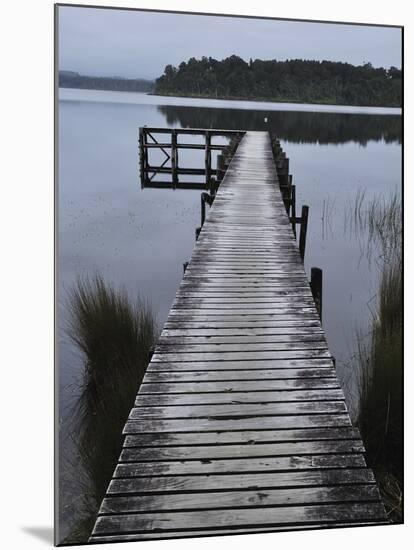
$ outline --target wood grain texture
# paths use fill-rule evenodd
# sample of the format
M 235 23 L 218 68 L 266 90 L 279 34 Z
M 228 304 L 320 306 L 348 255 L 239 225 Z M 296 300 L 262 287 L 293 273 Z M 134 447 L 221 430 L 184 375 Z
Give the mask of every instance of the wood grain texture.
M 235 534 L 385 523 L 387 519 L 372 471 L 365 466 L 364 449 L 358 429 L 353 428 L 280 191 L 269 135 L 265 132 L 246 132 L 234 155 L 207 216 L 124 430 L 124 445 L 97 518 L 90 542 L 105 542 Z

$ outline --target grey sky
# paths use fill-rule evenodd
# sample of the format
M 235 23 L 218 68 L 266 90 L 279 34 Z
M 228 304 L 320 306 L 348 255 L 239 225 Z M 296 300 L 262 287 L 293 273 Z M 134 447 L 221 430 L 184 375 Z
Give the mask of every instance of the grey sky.
M 160 76 L 167 64 L 177 65 L 191 57 L 211 56 L 220 59 L 235 54 L 247 60 L 251 58 L 286 60 L 295 58 L 342 61 L 358 65 L 369 61 L 375 66 L 401 66 L 401 30 L 396 28 L 374 27 L 221 17 L 68 7 L 60 7 L 59 12 L 59 68 L 94 75 L 153 78 Z

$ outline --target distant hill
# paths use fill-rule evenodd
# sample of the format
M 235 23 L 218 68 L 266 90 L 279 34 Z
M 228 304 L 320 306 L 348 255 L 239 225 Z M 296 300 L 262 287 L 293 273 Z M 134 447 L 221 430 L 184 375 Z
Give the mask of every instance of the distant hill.
M 130 92 L 151 92 L 154 88 L 155 81 L 143 79 L 129 79 L 118 77 L 100 77 L 80 75 L 79 73 L 73 71 L 61 70 L 59 73 L 59 87 L 64 88 L 92 89 L 97 90 L 106 90 Z
M 237 56 L 233 55 L 220 61 L 210 57 L 192 58 L 176 67 L 169 65 L 165 66 L 164 74 L 157 79 L 155 85 L 155 93 L 161 95 L 217 98 L 226 99 L 240 99 L 344 105 L 402 107 L 402 71 L 397 68 L 375 68 L 369 63 L 359 66 L 355 66 L 348 63 L 297 59 L 284 61 L 252 59 L 248 62 Z

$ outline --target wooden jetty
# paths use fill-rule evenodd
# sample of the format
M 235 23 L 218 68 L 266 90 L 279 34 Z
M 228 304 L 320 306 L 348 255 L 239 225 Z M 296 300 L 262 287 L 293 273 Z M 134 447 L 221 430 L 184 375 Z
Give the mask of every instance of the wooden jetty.
M 267 132 L 246 132 L 238 145 L 202 227 L 191 258 L 125 428 L 125 443 L 94 527 L 90 542 L 220 535 L 386 523 L 386 516 L 372 471 L 366 467 L 363 444 L 357 429 L 353 428 L 292 229 L 278 175 L 271 138 Z

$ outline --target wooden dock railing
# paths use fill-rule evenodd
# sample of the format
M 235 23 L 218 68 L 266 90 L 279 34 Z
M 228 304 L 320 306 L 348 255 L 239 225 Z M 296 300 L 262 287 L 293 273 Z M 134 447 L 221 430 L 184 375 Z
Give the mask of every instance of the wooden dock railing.
M 234 151 L 244 132 L 239 131 L 212 129 L 177 129 L 148 127 L 144 126 L 139 131 L 140 168 L 141 186 L 145 188 L 203 189 L 210 189 L 211 177 L 222 177 L 223 167 L 222 162 L 223 158 L 219 158 L 217 167 L 212 166 L 212 152 L 216 151 L 227 155 Z M 205 152 L 204 159 L 204 167 L 198 168 L 180 166 L 179 150 L 200 150 Z M 159 151 L 163 153 L 162 161 L 158 164 L 151 164 L 149 155 L 149 151 Z M 179 136 L 195 136 L 200 138 L 200 143 L 179 141 Z M 203 176 L 204 181 L 180 181 L 180 176 Z M 213 143 L 214 137 L 229 138 L 229 144 Z M 171 179 L 159 180 L 155 177 L 161 174 L 166 177 L 171 175 Z

